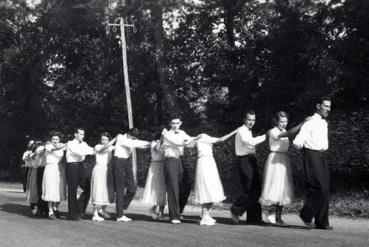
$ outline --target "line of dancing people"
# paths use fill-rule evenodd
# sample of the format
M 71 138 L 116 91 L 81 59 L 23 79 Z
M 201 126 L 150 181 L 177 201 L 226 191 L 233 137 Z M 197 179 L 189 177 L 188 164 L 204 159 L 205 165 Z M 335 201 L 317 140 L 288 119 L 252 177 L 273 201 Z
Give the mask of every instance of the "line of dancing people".
M 217 222 L 210 214 L 214 203 L 222 202 L 225 197 L 212 149 L 214 144 L 222 142 L 235 135 L 235 153 L 238 159 L 238 166 L 242 192 L 234 202 L 230 210 L 232 220 L 238 224 L 241 216 L 246 212 L 246 222 L 250 224 L 263 224 L 261 205 L 266 207 L 266 220 L 273 224 L 283 224 L 282 215 L 283 207 L 294 201 L 292 174 L 288 154 L 291 141 L 296 149 L 302 150 L 304 167 L 308 188 L 305 202 L 299 216 L 306 226 L 322 229 L 332 229 L 328 221 L 329 193 L 329 168 L 325 160 L 324 153 L 328 148 L 328 134 L 327 119 L 331 106 L 331 99 L 323 98 L 317 102 L 315 113 L 296 126 L 287 131 L 288 114 L 282 111 L 276 113 L 273 119 L 274 127 L 262 136 L 253 136 L 252 132 L 256 119 L 255 111 L 249 110 L 244 116 L 242 126 L 219 138 L 203 133 L 193 138 L 180 129 L 182 122 L 181 117 L 177 115 L 171 117 L 169 130 L 165 129 L 157 134 L 152 142 L 137 139 L 140 132 L 135 128 L 129 129 L 126 134 L 121 133 L 112 139 L 108 132 L 102 132 L 99 143 L 93 149 L 84 140 L 85 131 L 80 127 L 75 130 L 74 139 L 65 143 L 61 143 L 61 134 L 57 131 L 50 132 L 50 139 L 44 144 L 38 140 L 29 142 L 23 159 L 29 168 L 27 198 L 33 214 L 38 213 L 51 219 L 60 218 L 59 204 L 68 198 L 68 219 L 79 220 L 86 217 L 85 213 L 90 197 L 93 205 L 93 221 L 102 221 L 110 217 L 105 208 L 116 199 L 116 222 L 128 222 L 132 220 L 125 213 L 135 195 L 136 189 L 130 157 L 134 148 L 151 149 L 151 160 L 142 201 L 151 205 L 150 214 L 155 219 L 164 219 L 164 208 L 167 202 L 171 224 L 181 224 L 182 214 L 191 190 L 187 172 L 184 168 L 182 160 L 185 148 L 196 148 L 197 154 L 194 193 L 194 202 L 202 205 L 200 225 L 213 225 Z M 270 152 L 265 163 L 263 181 L 259 173 L 256 157 L 256 146 L 268 139 Z M 90 179 L 84 161 L 86 155 L 95 155 L 95 165 Z M 78 186 L 83 190 L 77 199 Z M 113 165 L 109 168 L 110 161 Z

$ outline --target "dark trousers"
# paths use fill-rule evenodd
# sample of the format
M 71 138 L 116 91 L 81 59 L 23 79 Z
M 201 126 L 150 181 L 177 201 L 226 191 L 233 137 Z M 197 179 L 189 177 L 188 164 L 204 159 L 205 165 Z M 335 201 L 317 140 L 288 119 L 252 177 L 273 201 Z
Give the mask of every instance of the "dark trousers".
M 187 203 L 191 191 L 193 187 L 194 179 L 193 180 L 194 175 L 192 174 L 194 173 L 193 166 L 192 168 L 189 164 L 185 164 L 181 158 L 183 170 L 183 173 L 181 181 L 179 188 L 179 197 L 180 213 L 182 214 Z
M 168 206 L 170 218 L 173 220 L 176 219 L 180 219 L 180 214 L 179 191 L 179 186 L 182 180 L 183 172 L 183 168 L 181 159 L 177 158 L 166 158 L 164 164 L 164 175 L 166 184 L 168 201 Z
M 87 172 L 85 167 L 82 162 L 74 162 L 72 163 L 66 163 L 66 178 L 68 186 L 68 210 L 70 219 L 79 219 L 81 213 L 85 213 L 88 203 L 90 195 L 90 179 Z M 78 186 L 80 186 L 83 191 L 77 200 L 77 194 Z
M 247 223 L 260 223 L 262 219 L 261 206 L 259 202 L 259 198 L 261 194 L 261 187 L 260 174 L 258 170 L 257 163 L 255 155 L 247 155 L 245 156 L 239 156 L 239 170 L 240 180 L 242 187 L 242 193 L 233 204 L 231 208 L 231 211 L 238 216 L 242 216 L 245 211 L 247 212 Z
M 127 159 L 114 157 L 113 168 L 114 183 L 114 187 L 116 192 L 116 206 L 117 218 L 123 217 L 123 211 L 128 208 L 135 195 L 136 189 L 132 168 L 132 164 L 130 159 Z
M 26 192 L 27 188 L 28 179 L 29 169 L 30 171 L 29 167 L 23 167 L 21 168 L 22 182 L 23 188 L 23 192 Z
M 316 227 L 325 227 L 329 226 L 328 216 L 329 204 L 329 168 L 325 160 L 323 152 L 305 149 L 303 151 L 303 158 L 304 170 L 306 175 L 308 188 L 305 202 L 300 214 L 303 219 L 308 222 L 311 222 L 314 217 L 315 223 Z
M 38 204 L 38 209 L 41 215 L 45 215 L 48 214 L 48 203 L 42 199 L 42 184 L 45 167 L 38 167 L 37 170 L 37 183 L 38 197 L 38 201 L 37 206 Z

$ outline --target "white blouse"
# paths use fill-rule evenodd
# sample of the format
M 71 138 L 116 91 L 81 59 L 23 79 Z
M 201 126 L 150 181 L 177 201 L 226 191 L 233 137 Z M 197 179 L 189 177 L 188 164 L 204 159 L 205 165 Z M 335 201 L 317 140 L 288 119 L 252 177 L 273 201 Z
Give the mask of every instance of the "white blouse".
M 114 146 L 112 146 L 100 152 L 98 151 L 104 146 L 101 144 L 97 144 L 94 149 L 95 149 L 96 155 L 95 154 L 96 164 L 102 164 L 104 165 L 109 163 L 112 157 L 112 151 L 114 150 Z
M 288 137 L 278 138 L 278 135 L 286 131 L 284 130 L 282 131 L 276 127 L 274 127 L 274 128 L 270 130 L 269 141 L 269 143 L 270 151 L 275 152 L 280 152 L 287 153 L 289 148 L 289 141 Z
M 196 141 L 196 144 L 198 156 L 199 158 L 205 156 L 213 156 L 213 148 L 212 150 L 213 143 L 216 143 L 219 139 L 220 138 L 215 138 L 210 136 L 206 134 L 202 134 L 202 137 Z
M 57 150 L 52 151 L 52 150 L 54 147 L 54 145 L 52 144 L 48 144 L 46 145 L 45 146 L 45 161 L 46 165 L 49 164 L 58 164 L 61 160 L 64 154 L 64 152 L 65 148 L 64 148 Z

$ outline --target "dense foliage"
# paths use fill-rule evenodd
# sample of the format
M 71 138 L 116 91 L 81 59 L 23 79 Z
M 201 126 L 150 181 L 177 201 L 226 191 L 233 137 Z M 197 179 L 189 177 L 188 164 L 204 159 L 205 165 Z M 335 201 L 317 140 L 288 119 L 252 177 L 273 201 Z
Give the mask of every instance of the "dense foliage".
M 290 112 L 292 126 L 313 112 L 316 98 L 322 95 L 330 95 L 334 102 L 330 125 L 331 129 L 331 140 L 330 161 L 336 178 L 357 186 L 367 186 L 368 182 L 361 178 L 368 174 L 368 151 L 369 42 L 369 2 L 365 0 L 276 0 L 272 1 L 236 0 L 191 1 L 181 0 L 136 0 L 124 1 L 78 0 L 67 1 L 45 0 L 40 1 L 0 0 L 0 165 L 2 176 L 9 170 L 12 175 L 19 163 L 19 158 L 24 148 L 26 136 L 45 137 L 50 130 L 59 129 L 69 136 L 75 126 L 84 126 L 88 132 L 87 140 L 91 145 L 97 142 L 98 133 L 105 129 L 115 133 L 119 130 L 128 128 L 122 70 L 121 48 L 117 38 L 118 33 L 112 30 L 106 31 L 107 16 L 110 22 L 122 15 L 128 23 L 134 23 L 137 33 L 127 27 L 128 61 L 135 126 L 146 130 L 145 137 L 151 139 L 150 134 L 167 122 L 167 115 L 174 111 L 180 111 L 184 119 L 184 129 L 194 134 L 204 131 L 214 135 L 220 135 L 231 130 L 240 124 L 241 114 L 248 108 L 254 108 L 258 114 L 256 132 L 263 132 L 270 128 L 271 115 L 280 110 Z M 232 164 L 234 157 L 232 147 L 230 143 L 216 149 L 223 181 L 235 182 Z M 261 147 L 261 164 L 265 159 L 265 147 Z M 295 162 L 299 162 L 298 155 L 293 154 Z

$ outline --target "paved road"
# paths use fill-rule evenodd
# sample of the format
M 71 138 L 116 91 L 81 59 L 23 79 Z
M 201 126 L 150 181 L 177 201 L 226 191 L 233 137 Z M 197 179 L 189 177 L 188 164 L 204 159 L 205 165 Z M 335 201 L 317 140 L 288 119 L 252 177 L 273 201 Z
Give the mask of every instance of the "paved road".
M 128 223 L 118 223 L 112 220 L 108 220 L 104 222 L 94 222 L 90 220 L 84 220 L 77 222 L 70 221 L 63 219 L 53 221 L 46 219 L 32 217 L 25 199 L 25 194 L 18 189 L 6 188 L 0 188 L 0 247 L 17 246 L 27 247 L 56 246 L 183 246 L 258 246 L 262 247 L 271 246 L 304 246 L 308 247 L 317 246 L 329 247 L 346 246 L 354 247 L 359 246 L 369 247 L 369 220 L 360 219 L 332 218 L 330 223 L 335 227 L 335 231 L 311 230 L 303 227 L 297 216 L 287 214 L 284 218 L 290 225 L 282 227 L 269 226 L 233 225 L 229 218 L 229 212 L 222 210 L 216 210 L 214 214 L 219 223 L 214 226 L 198 226 L 199 208 L 188 206 L 185 211 L 186 220 L 180 225 L 173 225 L 166 222 L 154 222 L 146 215 L 148 207 L 138 201 L 134 201 L 128 213 L 135 220 Z M 66 203 L 62 203 L 60 210 L 66 212 Z M 114 205 L 110 205 L 109 210 L 113 215 Z

